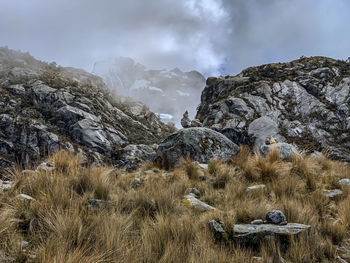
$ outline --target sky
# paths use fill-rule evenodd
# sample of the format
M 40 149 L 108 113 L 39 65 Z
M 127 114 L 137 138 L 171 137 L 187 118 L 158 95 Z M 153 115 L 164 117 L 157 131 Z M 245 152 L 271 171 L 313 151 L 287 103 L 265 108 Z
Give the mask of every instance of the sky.
M 186 71 L 197 70 L 207 76 L 237 74 L 246 67 L 275 62 L 283 62 L 293 60 L 303 56 L 326 56 L 338 59 L 347 59 L 350 55 L 350 0 L 127 0 L 0 0 L 0 45 L 30 53 L 38 59 L 49 62 L 53 61 L 63 66 L 71 66 L 81 68 L 91 72 L 94 62 L 121 56 L 130 57 L 152 68 L 179 68 Z

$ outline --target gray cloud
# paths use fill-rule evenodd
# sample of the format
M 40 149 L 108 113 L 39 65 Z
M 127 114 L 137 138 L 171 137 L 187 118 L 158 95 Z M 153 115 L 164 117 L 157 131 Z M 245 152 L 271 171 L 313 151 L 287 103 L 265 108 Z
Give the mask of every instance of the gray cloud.
M 60 65 L 80 67 L 90 71 L 95 61 L 117 56 L 129 56 L 152 67 L 178 67 L 185 70 L 197 69 L 207 75 L 226 74 L 234 74 L 248 66 L 294 59 L 302 56 L 321 55 L 344 59 L 350 56 L 350 2 L 346 0 L 175 0 L 131 0 L 127 1 L 115 0 L 30 0 L 26 1 L 0 0 L 0 45 L 6 45 L 12 48 L 28 51 L 37 58 L 47 61 L 55 61 Z

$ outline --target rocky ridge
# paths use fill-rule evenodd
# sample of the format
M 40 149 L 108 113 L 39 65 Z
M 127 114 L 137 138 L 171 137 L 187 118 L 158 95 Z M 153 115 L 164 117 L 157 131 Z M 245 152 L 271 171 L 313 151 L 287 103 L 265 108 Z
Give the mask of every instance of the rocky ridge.
M 138 147 L 140 143 L 150 145 L 163 139 L 175 129 L 166 125 L 142 103 L 112 96 L 101 78 L 78 69 L 61 67 L 53 63 L 49 64 L 35 59 L 27 53 L 23 53 L 0 47 L 0 89 L 2 94 L 0 98 L 0 169 L 11 166 L 17 163 L 23 165 L 60 149 L 80 152 L 87 162 L 126 165 L 127 163 L 118 161 L 124 153 L 123 149 L 130 144 L 148 153 L 155 150 L 146 145 Z
M 326 151 L 334 158 L 345 161 L 350 161 L 350 119 L 349 115 L 350 99 L 350 62 L 321 57 L 313 57 L 307 58 L 303 57 L 292 62 L 271 64 L 248 68 L 236 76 L 229 76 L 216 78 L 212 77 L 207 80 L 206 87 L 202 93 L 201 101 L 196 118 L 202 122 L 204 127 L 208 127 L 220 132 L 237 144 L 245 144 L 257 149 L 264 145 L 265 139 L 271 136 L 277 139 L 281 143 L 292 143 L 302 149 L 307 149 L 312 152 Z

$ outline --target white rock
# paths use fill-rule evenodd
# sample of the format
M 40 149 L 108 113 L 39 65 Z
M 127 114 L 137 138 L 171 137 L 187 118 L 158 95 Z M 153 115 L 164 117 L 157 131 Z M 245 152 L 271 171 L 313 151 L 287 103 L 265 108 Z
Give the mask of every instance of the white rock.
M 18 198 L 24 200 L 36 200 L 34 198 L 28 195 L 24 194 L 20 194 L 16 196 Z
M 349 178 L 345 178 L 338 181 L 338 183 L 339 185 L 343 185 L 350 186 L 350 179 Z
M 344 194 L 342 193 L 344 192 L 339 189 L 332 189 L 334 190 L 329 190 L 325 191 L 325 195 L 331 198 L 335 197 L 336 196 Z
M 204 211 L 213 210 L 215 210 L 215 208 L 201 201 L 195 197 L 195 194 L 191 193 L 189 194 L 184 196 L 185 199 L 184 200 L 185 204 L 187 202 L 189 202 L 190 206 L 196 207 L 199 208 Z
M 266 188 L 266 185 L 262 184 L 260 185 L 255 185 L 248 187 L 247 186 L 246 192 L 250 192 L 256 190 L 261 190 Z

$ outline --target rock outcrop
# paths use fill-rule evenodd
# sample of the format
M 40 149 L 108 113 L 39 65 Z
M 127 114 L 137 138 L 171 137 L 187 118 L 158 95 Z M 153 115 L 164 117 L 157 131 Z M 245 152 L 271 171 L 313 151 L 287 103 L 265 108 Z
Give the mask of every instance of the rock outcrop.
M 227 160 L 238 152 L 238 146 L 221 134 L 213 130 L 206 128 L 199 127 L 195 128 L 190 128 L 182 129 L 174 133 L 164 140 L 158 147 L 156 161 L 161 167 L 170 168 L 178 165 L 181 157 L 188 157 L 200 163 L 207 163 L 213 159 L 220 159 Z
M 198 71 L 183 72 L 177 68 L 170 70 L 164 70 L 148 69 L 144 66 L 130 58 L 120 57 L 110 61 L 104 61 L 95 63 L 93 73 L 102 77 L 110 88 L 116 91 L 119 95 L 129 96 L 145 103 L 153 112 L 158 113 L 163 121 L 168 122 L 174 122 L 179 127 L 183 111 L 188 110 L 191 117 L 195 115 L 197 106 L 200 101 L 200 95 L 205 85 L 205 79 Z
M 18 163 L 23 165 L 30 161 L 35 160 L 59 149 L 81 152 L 85 159 L 99 163 L 117 164 L 121 150 L 130 144 L 152 144 L 160 141 L 173 131 L 170 126 L 163 124 L 158 117 L 139 102 L 127 101 L 112 96 L 101 78 L 78 69 L 58 67 L 53 63 L 49 64 L 36 60 L 28 54 L 14 51 L 4 48 L 0 48 L 0 169 Z
M 239 75 L 214 78 L 208 78 L 206 87 L 202 93 L 201 101 L 196 118 L 202 122 L 204 127 L 208 127 L 217 130 L 237 144 L 246 144 L 258 149 L 263 145 L 266 137 L 275 137 L 279 143 L 293 143 L 301 149 L 308 149 L 312 151 L 318 151 L 327 150 L 331 156 L 340 160 L 350 161 L 350 119 L 349 115 L 350 99 L 350 63 L 323 57 L 300 58 L 289 63 L 278 63 L 249 68 L 243 71 Z

